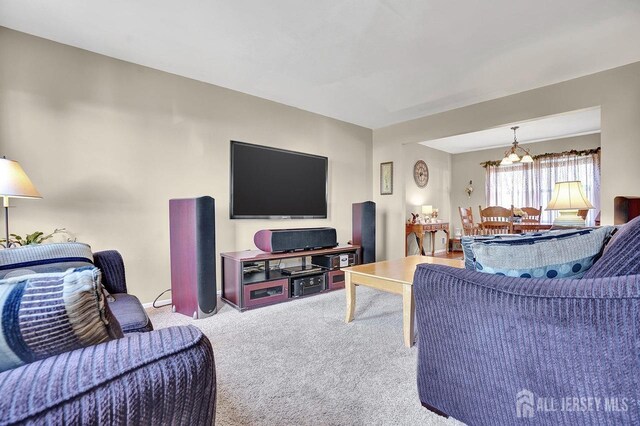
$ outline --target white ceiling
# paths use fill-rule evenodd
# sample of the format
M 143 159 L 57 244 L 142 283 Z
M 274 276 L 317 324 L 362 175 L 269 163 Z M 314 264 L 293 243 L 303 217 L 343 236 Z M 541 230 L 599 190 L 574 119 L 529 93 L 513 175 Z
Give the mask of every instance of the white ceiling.
M 320 0 L 310 1 L 288 0 L 110 0 L 0 0 L 0 25 L 131 62 L 226 87 L 371 128 L 375 128 L 578 77 L 640 60 L 640 0 L 502 0 L 480 1 L 421 0 Z
M 453 154 L 502 147 L 510 146 L 514 141 L 512 126 L 520 126 L 517 130 L 517 142 L 522 145 L 575 136 L 599 133 L 601 129 L 601 111 L 598 107 L 529 120 L 525 122 L 512 123 L 491 129 L 421 142 L 424 145 Z

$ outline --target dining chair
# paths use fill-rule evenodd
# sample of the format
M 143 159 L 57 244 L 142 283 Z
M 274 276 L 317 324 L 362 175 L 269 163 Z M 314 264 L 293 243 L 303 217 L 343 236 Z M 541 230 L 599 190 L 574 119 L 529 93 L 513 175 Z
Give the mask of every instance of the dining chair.
M 522 218 L 522 222 L 525 223 L 540 224 L 542 211 L 542 207 L 540 205 L 539 208 L 529 207 L 522 207 L 521 210 L 525 212 L 526 216 Z
M 471 206 L 467 208 L 465 207 L 459 207 L 459 212 L 461 220 L 463 231 L 463 235 L 467 236 L 472 235 L 479 235 L 479 227 L 476 223 L 475 225 Z
M 512 212 L 510 209 L 499 206 L 489 206 L 484 209 L 479 205 L 480 218 L 481 220 L 480 226 L 482 234 L 509 234 L 513 233 Z
M 522 207 L 518 209 L 525 213 L 525 214 L 517 225 L 517 230 L 514 223 L 514 232 L 523 232 L 538 231 L 541 219 L 542 207 L 540 206 L 539 208 L 529 207 Z M 516 216 L 515 212 L 515 208 L 512 204 L 511 208 L 512 216 Z

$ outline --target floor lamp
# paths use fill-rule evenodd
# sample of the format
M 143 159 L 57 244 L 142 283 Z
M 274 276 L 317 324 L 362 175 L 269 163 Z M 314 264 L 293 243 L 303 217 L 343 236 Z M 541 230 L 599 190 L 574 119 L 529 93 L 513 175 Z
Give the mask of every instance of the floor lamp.
M 18 162 L 4 158 L 0 158 L 0 195 L 3 199 L 3 204 L 5 216 L 6 249 L 11 246 L 9 230 L 9 221 L 8 217 L 9 203 L 9 198 L 42 198 L 39 193 L 26 174 Z

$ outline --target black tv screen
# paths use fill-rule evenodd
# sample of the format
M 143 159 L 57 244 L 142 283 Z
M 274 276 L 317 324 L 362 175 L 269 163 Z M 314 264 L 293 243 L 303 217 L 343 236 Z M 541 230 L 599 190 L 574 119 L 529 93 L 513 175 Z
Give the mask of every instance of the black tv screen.
M 266 218 L 327 218 L 327 175 L 328 159 L 325 157 L 235 141 L 231 141 L 231 177 L 230 218 L 235 219 Z

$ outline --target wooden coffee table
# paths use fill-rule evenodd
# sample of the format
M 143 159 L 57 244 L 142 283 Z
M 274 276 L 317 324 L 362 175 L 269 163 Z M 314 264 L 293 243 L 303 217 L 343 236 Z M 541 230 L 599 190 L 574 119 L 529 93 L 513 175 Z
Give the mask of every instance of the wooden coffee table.
M 464 260 L 440 258 L 425 256 L 409 256 L 401 259 L 384 261 L 344 268 L 346 297 L 347 308 L 345 322 L 350 323 L 354 318 L 356 296 L 355 287 L 359 285 L 365 286 L 391 293 L 402 295 L 403 299 L 403 338 L 405 347 L 412 347 L 414 338 L 414 325 L 415 303 L 413 292 L 413 276 L 418 264 L 427 263 L 445 265 L 458 268 L 464 268 Z

